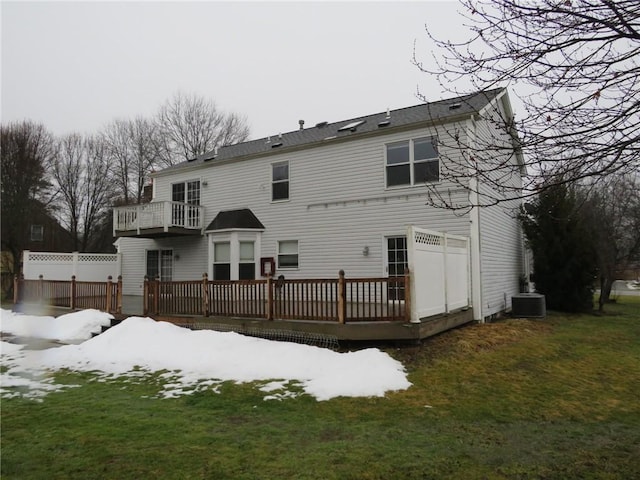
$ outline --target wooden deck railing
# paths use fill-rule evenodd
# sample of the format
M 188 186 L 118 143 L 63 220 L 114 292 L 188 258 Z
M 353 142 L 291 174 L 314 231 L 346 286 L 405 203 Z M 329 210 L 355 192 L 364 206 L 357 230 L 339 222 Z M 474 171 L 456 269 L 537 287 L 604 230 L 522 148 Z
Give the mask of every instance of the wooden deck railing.
M 122 276 L 114 283 L 110 275 L 106 282 L 95 282 L 77 281 L 73 275 L 70 281 L 54 280 L 45 280 L 41 274 L 38 280 L 27 280 L 22 277 L 14 276 L 14 304 L 23 303 L 43 303 L 51 306 L 66 307 L 72 309 L 85 309 L 92 308 L 113 313 L 122 313 Z
M 143 296 L 144 315 L 176 315 L 225 316 L 249 318 L 326 321 L 333 321 L 342 323 L 362 321 L 409 321 L 408 297 L 409 273 L 401 277 L 379 278 L 345 278 L 344 272 L 340 271 L 338 277 L 333 279 L 272 279 L 229 281 L 209 281 L 206 273 L 201 280 L 194 281 L 166 282 L 145 278 Z

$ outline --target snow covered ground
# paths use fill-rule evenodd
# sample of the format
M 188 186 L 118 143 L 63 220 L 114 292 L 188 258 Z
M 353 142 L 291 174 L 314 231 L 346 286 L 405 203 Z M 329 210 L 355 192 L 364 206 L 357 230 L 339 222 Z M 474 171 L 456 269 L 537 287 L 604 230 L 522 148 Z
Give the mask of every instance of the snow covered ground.
M 317 347 L 248 337 L 233 332 L 193 331 L 164 322 L 157 322 L 149 318 L 131 317 L 101 335 L 91 338 L 91 332 L 100 332 L 100 326 L 109 322 L 110 315 L 96 310 L 86 310 L 54 318 L 19 314 L 2 309 L 0 331 L 15 336 L 12 341 L 21 341 L 20 337 L 55 340 L 49 348 L 33 350 L 26 345 L 11 343 L 12 337 L 3 338 L 0 347 L 3 372 L 0 376 L 0 393 L 2 397 L 21 396 L 40 399 L 49 392 L 71 387 L 56 384 L 50 372 L 61 369 L 95 372 L 100 379 L 118 376 L 128 376 L 134 379 L 147 373 L 160 372 L 165 383 L 158 396 L 171 397 L 188 394 L 204 389 L 216 390 L 223 381 L 255 382 L 267 400 L 293 397 L 300 390 L 322 401 L 341 396 L 384 396 L 387 391 L 407 389 L 409 385 L 403 365 L 378 349 L 371 348 L 352 352 L 340 353 Z

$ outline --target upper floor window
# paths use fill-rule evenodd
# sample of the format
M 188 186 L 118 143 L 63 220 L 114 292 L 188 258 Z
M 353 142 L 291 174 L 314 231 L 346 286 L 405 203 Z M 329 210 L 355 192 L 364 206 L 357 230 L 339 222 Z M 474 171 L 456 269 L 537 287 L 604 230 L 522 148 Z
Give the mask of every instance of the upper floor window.
M 172 184 L 172 201 L 194 205 L 200 205 L 200 180 L 193 180 L 195 181 L 190 181 Z
M 286 200 L 289 199 L 289 162 L 282 162 L 278 163 L 272 164 L 272 201 Z
M 422 138 L 393 143 L 386 145 L 386 183 L 387 187 L 408 185 L 418 185 L 426 182 L 439 181 L 439 159 L 435 136 Z
M 30 240 L 33 241 L 43 241 L 44 233 L 44 229 L 43 225 L 31 225 L 30 230 Z

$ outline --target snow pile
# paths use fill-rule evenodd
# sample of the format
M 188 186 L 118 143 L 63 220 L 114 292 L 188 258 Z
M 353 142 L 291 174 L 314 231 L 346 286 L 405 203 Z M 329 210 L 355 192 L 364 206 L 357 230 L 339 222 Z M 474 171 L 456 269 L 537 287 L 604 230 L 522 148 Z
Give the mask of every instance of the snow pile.
M 1 314 L 1 325 L 0 329 L 3 333 L 12 334 L 16 336 L 59 340 L 67 343 L 71 343 L 91 338 L 92 334 L 100 334 L 102 326 L 109 326 L 113 316 L 107 313 L 96 310 L 90 309 L 63 315 L 58 317 L 26 315 L 2 309 Z
M 297 395 L 300 390 L 323 401 L 340 396 L 384 396 L 386 391 L 407 389 L 410 385 L 402 364 L 381 351 L 373 348 L 352 352 L 340 353 L 318 347 L 247 337 L 233 332 L 193 331 L 147 318 L 131 317 L 100 335 L 77 345 L 69 345 L 37 351 L 30 351 L 2 342 L 2 361 L 9 369 L 1 376 L 3 396 L 15 395 L 17 391 L 5 389 L 29 376 L 34 383 L 31 394 L 38 396 L 55 387 L 46 375 L 47 370 L 66 369 L 78 371 L 100 371 L 106 376 L 139 375 L 143 372 L 164 372 L 162 376 L 165 381 L 163 396 L 172 397 L 189 393 L 205 388 L 214 389 L 222 381 L 259 382 L 259 389 L 268 394 L 264 399 L 283 399 Z M 77 333 L 100 319 L 101 312 L 85 311 L 75 319 L 79 323 L 87 323 L 84 327 L 78 325 L 69 338 L 77 338 Z M 5 311 L 3 311 L 1 329 L 5 332 Z M 47 338 L 62 339 L 59 328 L 57 336 Z M 37 336 L 36 329 L 30 331 L 30 336 Z M 8 316 L 11 325 L 15 316 Z M 52 334 L 47 325 L 45 333 Z

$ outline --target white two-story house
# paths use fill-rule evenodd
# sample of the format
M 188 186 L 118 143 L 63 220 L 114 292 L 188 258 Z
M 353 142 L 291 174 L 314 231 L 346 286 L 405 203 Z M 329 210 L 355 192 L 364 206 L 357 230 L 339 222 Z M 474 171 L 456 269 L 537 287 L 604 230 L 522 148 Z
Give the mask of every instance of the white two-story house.
M 211 280 L 260 278 L 270 273 L 288 278 L 335 278 L 341 268 L 350 277 L 382 277 L 402 274 L 407 263 L 407 225 L 411 225 L 470 238 L 471 298 L 474 318 L 480 320 L 510 308 L 510 297 L 519 292 L 519 280 L 523 272 L 523 241 L 513 202 L 471 209 L 463 213 L 426 205 L 430 188 L 440 189 L 459 204 L 478 205 L 478 192 L 492 187 L 470 183 L 471 190 L 445 181 L 441 173 L 449 160 L 459 158 L 480 138 L 501 138 L 507 142 L 513 141 L 512 132 L 496 132 L 499 122 L 491 121 L 491 116 L 512 117 L 507 91 L 500 89 L 489 92 L 404 108 L 331 123 L 322 122 L 285 133 L 224 147 L 153 174 L 153 200 L 149 204 L 116 208 L 114 215 L 114 234 L 118 250 L 122 255 L 124 295 L 142 295 L 144 276 L 176 281 L 200 279 L 205 272 Z M 507 180 L 517 188 L 521 181 L 521 157 L 511 154 L 515 174 Z

